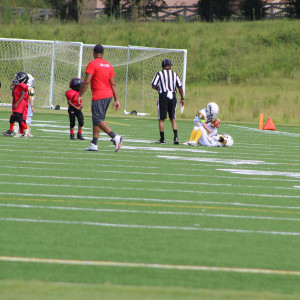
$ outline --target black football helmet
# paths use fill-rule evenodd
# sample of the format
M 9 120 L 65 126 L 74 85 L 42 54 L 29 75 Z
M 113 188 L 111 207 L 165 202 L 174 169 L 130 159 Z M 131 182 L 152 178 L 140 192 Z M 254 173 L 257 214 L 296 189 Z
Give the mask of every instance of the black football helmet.
M 15 78 L 18 82 L 19 83 L 24 83 L 26 84 L 29 78 L 28 74 L 25 72 L 18 72 L 15 77 Z
M 73 90 L 78 91 L 80 90 L 80 87 L 83 82 L 80 78 L 74 78 L 72 79 L 71 79 L 69 87 Z

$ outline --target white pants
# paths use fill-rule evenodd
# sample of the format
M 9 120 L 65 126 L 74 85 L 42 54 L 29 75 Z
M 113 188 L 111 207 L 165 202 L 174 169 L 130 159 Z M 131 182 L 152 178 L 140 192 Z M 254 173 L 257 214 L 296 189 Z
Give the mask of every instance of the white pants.
M 29 101 L 28 104 L 28 112 L 26 122 L 27 125 L 31 125 L 33 113 L 32 110 L 30 103 Z M 33 98 L 33 104 L 34 102 L 34 96 Z

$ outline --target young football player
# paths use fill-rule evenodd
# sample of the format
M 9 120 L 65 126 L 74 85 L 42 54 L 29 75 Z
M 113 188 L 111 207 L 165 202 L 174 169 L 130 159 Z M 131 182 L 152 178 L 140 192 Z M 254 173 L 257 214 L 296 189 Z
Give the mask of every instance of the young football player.
M 23 136 L 25 136 L 27 132 L 27 126 L 23 121 L 23 112 L 27 102 L 28 104 L 28 87 L 27 85 L 28 77 L 27 73 L 23 72 L 19 72 L 12 81 L 12 85 L 11 85 L 13 101 L 12 102 L 12 113 L 9 121 L 10 123 L 10 129 L 3 133 L 4 135 L 9 136 L 14 136 L 13 130 L 15 121 L 19 123 L 20 133 Z
M 26 124 L 28 127 L 28 134 L 27 132 L 28 137 L 33 137 L 33 135 L 31 133 L 31 126 L 32 118 L 34 113 L 34 109 L 35 91 L 35 87 L 34 82 L 35 78 L 30 74 L 28 74 L 28 76 L 29 78 L 27 83 L 28 87 L 28 92 L 29 96 L 28 103 L 28 111 L 26 120 Z M 24 116 L 23 117 L 24 119 Z
M 186 145 L 190 145 L 197 146 L 199 140 L 202 135 L 206 136 L 208 131 L 209 134 L 216 134 L 216 128 L 210 123 L 214 120 L 216 120 L 219 112 L 219 108 L 217 104 L 213 102 L 209 102 L 211 103 L 208 103 L 205 109 L 202 109 L 198 111 L 194 120 L 195 125 L 188 141 L 183 144 Z M 206 137 L 203 137 L 204 140 L 206 140 Z
M 25 103 L 23 114 L 23 121 L 27 126 L 28 128 L 25 136 L 23 137 L 33 137 L 33 136 L 30 131 L 31 131 L 30 125 L 31 125 L 33 113 L 34 111 L 34 95 L 35 91 L 34 84 L 34 78 L 31 74 L 27 73 L 28 77 L 27 85 L 28 87 L 28 102 Z M 19 131 L 19 125 L 17 124 L 16 123 L 13 129 L 15 134 L 14 137 L 22 137 L 22 135 Z
M 69 105 L 68 109 L 70 124 L 70 138 L 71 140 L 75 140 L 74 130 L 76 118 L 78 122 L 78 126 L 77 139 L 84 140 L 83 136 L 82 135 L 82 128 L 84 124 L 84 117 L 82 111 L 83 105 L 81 101 L 78 102 L 78 96 L 80 88 L 81 85 L 83 81 L 79 78 L 73 78 L 70 82 L 69 86 L 72 90 L 68 90 L 65 94 L 67 99 L 68 107 Z

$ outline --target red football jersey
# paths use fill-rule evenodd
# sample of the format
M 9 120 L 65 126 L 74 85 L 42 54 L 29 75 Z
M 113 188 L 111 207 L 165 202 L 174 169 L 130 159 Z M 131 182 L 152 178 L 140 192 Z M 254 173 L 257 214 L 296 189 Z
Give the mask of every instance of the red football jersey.
M 78 94 L 80 93 L 74 90 L 68 90 L 65 94 L 65 95 L 68 101 L 69 100 L 70 100 L 72 104 L 76 106 L 80 106 L 82 103 L 82 101 L 78 102 Z
M 96 58 L 88 64 L 87 68 L 85 73 L 88 73 L 93 75 L 91 83 L 91 89 L 93 97 L 92 100 L 96 100 L 103 99 L 111 97 L 113 97 L 113 94 L 110 83 L 110 78 L 114 77 L 114 70 L 112 66 L 106 61 L 102 58 Z
M 29 96 L 28 91 L 28 87 L 25 83 L 21 83 L 19 84 L 13 88 L 12 94 L 13 98 L 12 109 L 13 112 L 22 113 L 28 104 L 28 100 Z M 22 94 L 23 91 L 24 93 L 24 97 L 22 101 L 18 104 L 17 108 L 15 108 L 13 107 L 15 103 L 19 100 Z

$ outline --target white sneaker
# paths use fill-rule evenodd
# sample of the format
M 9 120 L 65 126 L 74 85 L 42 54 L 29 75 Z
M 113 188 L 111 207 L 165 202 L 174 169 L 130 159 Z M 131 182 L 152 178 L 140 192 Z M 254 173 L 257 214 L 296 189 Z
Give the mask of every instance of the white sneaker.
M 188 141 L 184 143 L 182 144 L 184 145 L 189 145 L 189 141 Z
M 188 145 L 194 146 L 197 146 L 197 143 L 193 140 L 191 141 L 190 142 L 189 140 Z
M 116 136 L 113 140 L 114 145 L 115 143 L 115 152 L 117 152 L 119 150 L 122 143 L 122 136 L 116 135 Z
M 89 147 L 84 149 L 86 151 L 98 151 L 98 145 L 96 145 L 91 142 Z
M 23 135 L 18 132 L 14 132 L 14 133 L 13 137 L 18 138 L 19 138 Z

